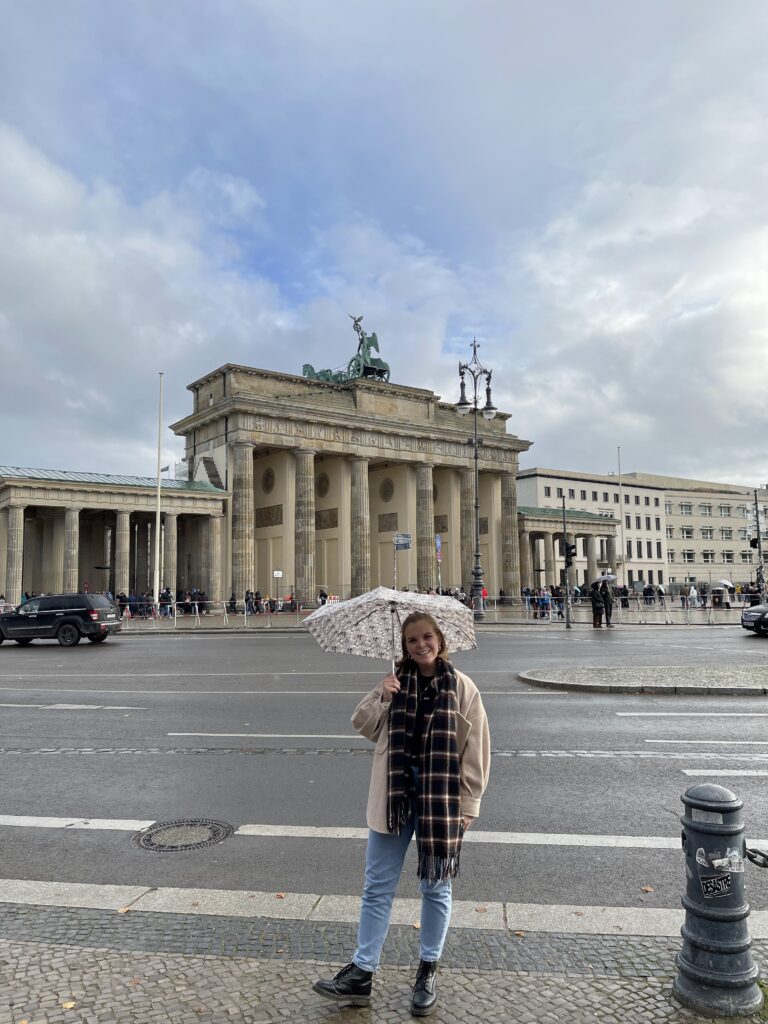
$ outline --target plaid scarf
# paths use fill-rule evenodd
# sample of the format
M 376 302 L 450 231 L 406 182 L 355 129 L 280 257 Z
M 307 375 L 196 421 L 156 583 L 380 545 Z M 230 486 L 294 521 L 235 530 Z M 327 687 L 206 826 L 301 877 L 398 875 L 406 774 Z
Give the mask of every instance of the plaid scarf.
M 456 717 L 458 706 L 456 674 L 449 661 L 437 658 L 435 680 L 437 695 L 432 712 L 424 717 L 421 747 L 418 759 L 418 792 L 413 783 L 411 749 L 418 702 L 418 672 L 415 663 L 408 658 L 396 672 L 402 688 L 393 698 L 389 719 L 388 830 L 399 834 L 416 806 L 417 816 L 418 877 L 434 881 L 444 881 L 458 874 L 462 836 L 460 805 L 460 767 L 456 734 Z

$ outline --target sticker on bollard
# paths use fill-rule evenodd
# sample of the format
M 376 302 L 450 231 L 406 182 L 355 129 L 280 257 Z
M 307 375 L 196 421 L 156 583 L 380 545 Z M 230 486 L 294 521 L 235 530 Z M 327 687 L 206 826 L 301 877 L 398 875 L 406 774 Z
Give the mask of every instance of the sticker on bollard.
M 703 894 L 705 898 L 713 898 L 721 896 L 729 895 L 731 891 L 731 875 L 720 875 L 718 876 L 700 877 L 701 885 Z

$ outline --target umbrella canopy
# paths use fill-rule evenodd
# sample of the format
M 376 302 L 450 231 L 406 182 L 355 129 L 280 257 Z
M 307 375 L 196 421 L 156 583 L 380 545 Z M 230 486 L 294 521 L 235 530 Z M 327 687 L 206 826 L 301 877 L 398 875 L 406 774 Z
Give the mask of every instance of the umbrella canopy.
M 724 580 L 720 580 L 717 585 L 720 586 L 729 588 L 734 589 L 734 584 L 730 581 Z
M 473 611 L 454 598 L 395 590 L 379 587 L 358 597 L 333 605 L 324 605 L 307 617 L 305 625 L 324 651 L 353 654 L 365 657 L 394 660 L 401 650 L 400 642 L 401 624 L 412 612 L 424 612 L 432 616 L 444 634 L 449 651 L 476 649 Z
M 596 578 L 595 582 L 600 582 L 598 583 L 607 582 L 614 582 L 617 578 L 616 574 L 606 573 Z

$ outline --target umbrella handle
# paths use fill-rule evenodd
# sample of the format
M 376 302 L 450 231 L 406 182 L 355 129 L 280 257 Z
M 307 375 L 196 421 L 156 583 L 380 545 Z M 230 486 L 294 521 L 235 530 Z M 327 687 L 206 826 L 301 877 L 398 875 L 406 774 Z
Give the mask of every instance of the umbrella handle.
M 392 645 L 391 674 L 395 675 L 395 631 L 396 611 L 394 603 L 390 604 L 391 616 L 391 633 Z

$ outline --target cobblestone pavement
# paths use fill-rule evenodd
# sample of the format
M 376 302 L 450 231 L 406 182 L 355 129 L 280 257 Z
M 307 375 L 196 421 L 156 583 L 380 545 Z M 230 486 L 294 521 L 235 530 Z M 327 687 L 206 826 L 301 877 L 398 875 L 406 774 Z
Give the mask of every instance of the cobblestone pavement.
M 312 980 L 332 975 L 349 957 L 354 944 L 354 927 L 336 922 L 286 922 L 257 918 L 251 920 L 142 913 L 117 914 L 101 911 L 7 905 L 0 907 L 0 1024 L 116 1024 L 158 1021 L 167 1024 L 282 1021 L 393 1022 L 410 1020 L 409 1001 L 419 938 L 414 928 L 392 927 L 370 1008 L 343 1008 L 327 1002 L 311 991 Z M 703 1019 L 679 1007 L 670 997 L 678 940 L 540 934 L 504 935 L 493 931 L 451 930 L 439 974 L 440 1007 L 432 1021 L 497 1024 L 610 1024 L 696 1024 Z M 765 963 L 768 943 L 755 943 L 756 959 Z M 749 1021 L 765 1021 L 768 1016 L 756 1015 Z

